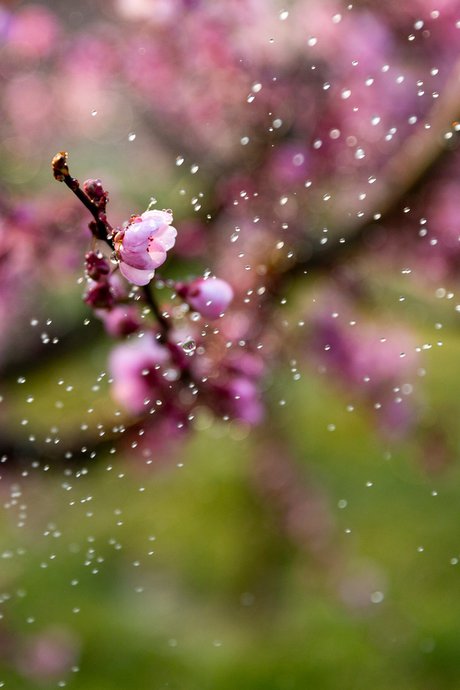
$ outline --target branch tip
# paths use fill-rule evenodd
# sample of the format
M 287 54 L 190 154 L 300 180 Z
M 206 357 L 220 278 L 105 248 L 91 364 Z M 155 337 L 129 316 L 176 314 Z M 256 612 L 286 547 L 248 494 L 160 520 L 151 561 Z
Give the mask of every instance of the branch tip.
M 69 176 L 68 159 L 68 153 L 64 151 L 61 151 L 54 156 L 51 162 L 54 177 L 58 181 L 64 181 L 67 176 Z

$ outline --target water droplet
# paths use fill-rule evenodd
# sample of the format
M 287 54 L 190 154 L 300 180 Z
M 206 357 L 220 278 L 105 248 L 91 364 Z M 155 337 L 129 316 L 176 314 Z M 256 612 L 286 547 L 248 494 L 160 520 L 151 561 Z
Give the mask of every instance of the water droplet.
M 351 95 L 351 90 L 349 89 L 343 89 L 341 93 L 341 98 L 345 100 L 348 99 Z
M 285 21 L 288 17 L 289 16 L 289 12 L 286 10 L 282 10 L 284 11 L 281 11 L 279 16 L 281 21 Z
M 317 43 L 318 39 L 316 37 L 312 36 L 308 38 L 307 43 L 309 47 L 314 47 Z
M 91 116 L 93 117 L 97 116 L 98 112 L 97 110 L 93 109 L 91 112 Z
M 130 132 L 128 136 L 128 141 L 132 142 L 133 141 L 136 139 L 136 134 L 134 132 Z
M 197 347 L 196 343 L 194 339 L 190 337 L 189 337 L 180 343 L 180 345 L 186 354 L 190 355 L 194 353 Z
M 358 148 L 355 152 L 355 158 L 359 160 L 363 159 L 365 157 L 365 153 L 363 149 L 362 148 Z
M 384 599 L 384 594 L 380 591 L 376 591 L 372 593 L 370 598 L 372 603 L 376 604 L 381 603 Z
M 179 155 L 179 156 L 176 157 L 176 161 L 175 162 L 176 166 L 181 166 L 184 162 L 184 157 Z

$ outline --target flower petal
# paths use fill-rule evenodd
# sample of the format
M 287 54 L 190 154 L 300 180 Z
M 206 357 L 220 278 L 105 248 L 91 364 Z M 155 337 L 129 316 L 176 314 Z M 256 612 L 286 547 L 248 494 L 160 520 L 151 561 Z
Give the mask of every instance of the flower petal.
M 162 244 L 156 242 L 154 239 L 149 245 L 148 254 L 152 262 L 153 267 L 156 268 L 163 264 L 167 257 L 166 249 L 164 248 Z
M 120 271 L 125 278 L 136 285 L 141 286 L 147 285 L 154 276 L 154 270 L 146 269 L 148 270 L 138 269 L 128 264 L 121 260 L 119 267 L 120 267 Z
M 174 245 L 176 240 L 177 234 L 177 230 L 173 226 L 163 225 L 158 231 L 155 235 L 154 240 L 155 242 L 159 242 L 164 248 L 166 250 L 171 249 Z

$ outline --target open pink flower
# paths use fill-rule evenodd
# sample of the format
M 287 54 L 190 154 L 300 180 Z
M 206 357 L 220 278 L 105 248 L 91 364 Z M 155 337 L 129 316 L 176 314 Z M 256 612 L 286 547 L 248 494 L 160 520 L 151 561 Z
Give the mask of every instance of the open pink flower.
M 142 286 L 148 284 L 153 277 L 156 268 L 163 264 L 167 256 L 167 251 L 174 246 L 177 233 L 176 229 L 170 225 L 172 221 L 172 214 L 168 211 L 153 210 L 144 212 L 141 216 L 135 217 L 123 232 L 118 235 L 115 245 L 120 261 L 120 271 L 125 278 L 136 285 Z

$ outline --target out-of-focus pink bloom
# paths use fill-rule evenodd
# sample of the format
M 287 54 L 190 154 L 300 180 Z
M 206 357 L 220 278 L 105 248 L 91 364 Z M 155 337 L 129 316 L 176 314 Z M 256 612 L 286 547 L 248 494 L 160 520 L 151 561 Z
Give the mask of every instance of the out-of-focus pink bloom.
M 227 395 L 229 396 L 230 406 L 234 417 L 246 422 L 251 425 L 256 425 L 260 423 L 264 416 L 264 408 L 261 402 L 260 392 L 255 382 L 248 378 L 239 377 L 230 382 L 227 388 Z
M 252 426 L 259 424 L 264 419 L 264 407 L 260 387 L 260 383 L 266 368 L 261 357 L 256 354 L 247 352 L 226 354 L 219 362 L 217 375 L 210 374 L 208 394 L 209 398 L 208 403 L 215 413 L 225 418 L 243 421 Z
M 345 306 L 342 311 L 329 315 L 322 313 L 313 320 L 314 328 L 312 342 L 312 348 L 320 363 L 320 371 L 328 372 L 350 392 L 351 391 L 372 406 L 378 413 L 378 422 L 381 429 L 386 435 L 401 436 L 409 430 L 415 418 L 412 399 L 413 387 L 410 382 L 414 379 L 417 361 L 417 353 L 409 333 L 399 328 L 386 326 L 384 332 L 385 337 L 381 337 L 383 327 L 370 324 L 357 325 L 354 319 L 350 321 L 349 314 Z M 335 305 L 340 301 L 336 298 Z
M 188 284 L 180 284 L 177 290 L 178 294 L 196 311 L 206 318 L 211 319 L 216 319 L 227 309 L 233 298 L 233 289 L 226 281 L 216 278 L 199 278 Z
M 176 229 L 170 225 L 172 221 L 172 213 L 168 211 L 152 210 L 144 212 L 141 216 L 135 217 L 125 230 L 117 236 L 115 245 L 120 259 L 120 270 L 123 276 L 132 283 L 140 286 L 148 284 L 154 275 L 155 269 L 165 262 L 168 250 L 174 246 L 177 233 Z
M 116 306 L 109 310 L 101 310 L 97 312 L 97 314 L 103 322 L 106 330 L 111 337 L 123 337 L 131 334 L 137 331 L 140 326 L 140 322 L 136 308 L 129 306 Z
M 75 663 L 78 655 L 78 642 L 71 630 L 54 628 L 45 631 L 29 639 L 22 652 L 18 663 L 19 669 L 23 675 L 41 683 L 50 681 L 70 671 L 71 666 Z
M 309 153 L 305 145 L 299 142 L 290 142 L 278 146 L 273 152 L 268 164 L 268 173 L 273 183 L 278 186 L 289 185 L 295 185 L 300 183 L 304 183 L 311 166 Z
M 22 57 L 35 59 L 47 56 L 52 50 L 59 31 L 59 25 L 55 16 L 45 7 L 38 5 L 30 5 L 23 8 L 16 15 L 11 23 L 7 42 L 10 49 Z
M 130 412 L 135 415 L 147 410 L 147 404 L 151 406 L 165 388 L 166 383 L 161 368 L 169 363 L 170 359 L 168 350 L 157 342 L 152 333 L 147 333 L 142 338 L 133 340 L 128 343 L 124 343 L 114 348 L 110 356 L 110 369 L 113 380 L 112 391 L 114 398 Z

